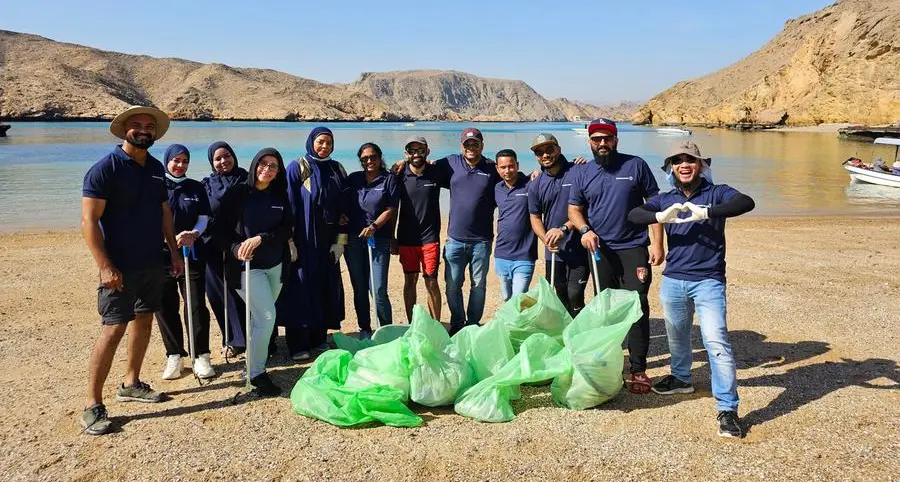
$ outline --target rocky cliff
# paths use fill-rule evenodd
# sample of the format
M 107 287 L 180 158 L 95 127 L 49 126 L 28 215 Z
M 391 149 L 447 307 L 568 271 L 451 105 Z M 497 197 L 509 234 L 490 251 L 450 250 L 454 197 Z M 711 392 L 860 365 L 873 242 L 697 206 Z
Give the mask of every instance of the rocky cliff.
M 629 121 L 641 106 L 638 102 L 626 101 L 613 105 L 602 105 L 598 106 L 563 98 L 552 100 L 553 105 L 560 109 L 568 120 L 578 120 L 586 122 L 598 118 L 608 118 L 617 121 Z
M 900 119 L 900 0 L 842 0 L 813 14 L 788 21 L 782 31 L 761 49 L 729 67 L 698 79 L 679 83 L 648 101 L 632 119 L 637 123 L 712 125 L 803 125 L 846 122 L 872 124 L 889 123 Z
M 357 81 L 348 85 L 327 84 L 268 69 L 238 68 L 220 64 L 205 64 L 179 59 L 129 55 L 58 42 L 34 35 L 0 30 L 0 119 L 47 119 L 110 118 L 131 104 L 154 105 L 166 111 L 175 119 L 354 120 L 396 120 L 529 121 L 566 120 L 565 107 L 569 102 L 549 102 L 522 81 L 483 78 L 461 72 L 417 71 L 363 74 Z

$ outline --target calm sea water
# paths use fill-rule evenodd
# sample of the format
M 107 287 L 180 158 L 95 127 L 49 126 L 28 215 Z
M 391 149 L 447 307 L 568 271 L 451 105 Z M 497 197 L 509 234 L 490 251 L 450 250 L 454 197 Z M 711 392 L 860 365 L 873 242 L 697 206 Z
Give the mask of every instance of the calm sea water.
M 713 175 L 716 183 L 727 183 L 754 197 L 757 203 L 756 215 L 895 215 L 900 213 L 900 189 L 852 183 L 839 163 L 853 154 L 869 162 L 873 158 L 870 144 L 840 140 L 832 133 L 737 132 L 721 130 L 695 130 L 692 138 L 713 161 Z M 0 231 L 65 228 L 78 226 L 82 178 L 88 167 L 117 143 L 104 123 L 15 123 L 7 138 L 0 138 Z M 533 137 L 540 132 L 551 132 L 558 138 L 567 157 L 588 156 L 587 139 L 571 130 L 581 123 L 486 123 L 466 124 L 420 122 L 412 125 L 401 123 L 341 123 L 325 124 L 335 132 L 336 150 L 333 157 L 343 162 L 348 171 L 360 170 L 355 155 L 360 144 L 370 141 L 380 144 L 388 160 L 400 159 L 405 139 L 412 135 L 426 136 L 434 158 L 459 151 L 458 132 L 472 124 L 484 132 L 488 157 L 504 147 L 518 151 L 523 170 L 529 171 L 538 166 L 528 148 Z M 205 149 L 212 141 L 227 140 L 234 148 L 244 168 L 260 148 L 271 146 L 279 149 L 287 161 L 302 155 L 307 134 L 316 125 L 307 123 L 261 122 L 174 122 L 166 135 L 150 151 L 159 158 L 169 143 L 183 143 L 192 151 L 191 177 L 200 179 L 210 172 Z M 666 182 L 659 167 L 669 148 L 685 138 L 662 135 L 649 128 L 620 125 L 620 151 L 642 156 L 651 166 L 662 189 Z M 875 152 L 891 158 L 893 152 Z

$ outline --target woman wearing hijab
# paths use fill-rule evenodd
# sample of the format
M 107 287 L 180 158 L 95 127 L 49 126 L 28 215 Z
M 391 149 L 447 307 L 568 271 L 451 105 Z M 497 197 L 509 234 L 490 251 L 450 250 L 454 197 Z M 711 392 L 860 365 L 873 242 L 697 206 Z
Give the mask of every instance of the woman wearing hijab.
M 187 282 L 191 293 L 190 306 L 185 302 L 184 316 L 186 321 L 190 309 L 193 322 L 194 353 L 197 358 L 192 361 L 192 369 L 199 378 L 210 378 L 216 375 L 210 363 L 209 334 L 210 317 L 203 298 L 205 287 L 205 264 L 199 246 L 199 237 L 206 231 L 210 209 L 206 191 L 201 183 L 186 176 L 190 161 L 190 153 L 184 145 L 174 144 L 167 148 L 164 155 L 169 207 L 172 211 L 177 245 L 190 247 L 195 255 L 189 257 L 190 280 L 172 278 L 170 271 L 166 271 L 161 307 L 156 316 L 167 354 L 167 365 L 161 377 L 166 380 L 178 379 L 181 375 L 183 366 L 182 357 L 189 356 L 184 347 L 182 328 L 182 319 L 179 313 L 179 290 L 184 298 Z M 172 259 L 168 247 L 164 242 L 165 260 Z
M 276 396 L 282 389 L 272 381 L 265 371 L 270 339 L 276 322 L 275 304 L 287 275 L 291 254 L 288 246 L 292 225 L 292 218 L 286 189 L 285 170 L 281 154 L 273 148 L 265 148 L 258 152 L 251 163 L 246 183 L 235 187 L 222 200 L 213 235 L 216 244 L 228 253 L 225 270 L 228 283 L 238 287 L 238 293 L 244 301 L 250 304 L 250 322 L 249 379 L 256 392 L 263 396 Z M 245 276 L 241 274 L 249 260 L 250 300 L 246 298 Z
M 204 237 L 205 259 L 207 264 L 206 277 L 206 294 L 222 334 L 223 354 L 227 357 L 233 357 L 243 352 L 245 345 L 244 329 L 245 323 L 245 307 L 241 298 L 237 296 L 236 285 L 230 283 L 226 292 L 224 282 L 224 265 L 225 253 L 211 244 L 207 236 Z M 248 175 L 247 171 L 239 167 L 237 157 L 229 144 L 219 140 L 208 147 L 208 159 L 213 172 L 202 181 L 208 197 L 210 206 L 210 225 L 214 224 L 220 208 L 221 201 L 226 194 L 237 185 L 242 185 L 246 182 Z M 226 309 L 229 324 L 228 333 L 230 339 L 226 339 L 225 318 Z
M 289 281 L 279 302 L 279 324 L 286 326 L 286 340 L 292 359 L 299 361 L 309 360 L 312 351 L 320 352 L 328 349 L 326 338 L 328 329 L 339 329 L 344 316 L 344 294 L 340 272 L 339 261 L 347 241 L 346 226 L 342 224 L 343 210 L 341 194 L 347 174 L 341 164 L 330 158 L 334 148 L 333 132 L 324 127 L 317 127 L 310 132 L 306 142 L 306 154 L 298 160 L 291 162 L 287 169 L 288 192 L 294 223 L 293 241 L 300 259 L 291 266 Z
M 365 143 L 359 149 L 357 155 L 363 170 L 349 174 L 343 194 L 348 221 L 349 239 L 345 256 L 354 293 L 354 306 L 360 330 L 360 339 L 370 339 L 372 334 L 369 294 L 370 281 L 374 280 L 374 288 L 377 316 L 381 325 L 392 324 L 392 309 L 387 294 L 387 285 L 390 251 L 394 230 L 394 221 L 399 203 L 398 184 L 396 178 L 386 170 L 381 148 L 373 143 Z M 374 238 L 371 267 L 374 274 L 370 271 L 368 238 Z

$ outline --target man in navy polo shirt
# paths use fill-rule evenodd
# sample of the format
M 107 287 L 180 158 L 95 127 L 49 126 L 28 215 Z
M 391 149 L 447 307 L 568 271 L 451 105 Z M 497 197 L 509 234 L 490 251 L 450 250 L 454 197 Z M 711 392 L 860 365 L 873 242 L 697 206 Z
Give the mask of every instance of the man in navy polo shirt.
M 529 217 L 529 178 L 520 172 L 516 153 L 510 149 L 503 149 L 496 154 L 496 168 L 502 180 L 495 185 L 495 198 L 498 209 L 497 235 L 495 249 L 495 269 L 500 282 L 501 298 L 505 301 L 517 294 L 527 292 L 531 281 L 537 257 L 537 245 L 535 235 L 531 228 Z
M 716 401 L 718 435 L 725 437 L 743 437 L 743 431 L 737 413 L 739 401 L 737 393 L 736 370 L 731 346 L 727 340 L 725 258 L 725 218 L 742 215 L 756 206 L 751 198 L 726 185 L 714 185 L 702 176 L 707 159 L 702 158 L 698 147 L 692 141 L 680 145 L 665 161 L 663 170 L 673 172 L 675 188 L 632 210 L 628 216 L 629 221 L 638 224 L 664 223 L 669 251 L 660 288 L 660 297 L 663 308 L 671 360 L 671 373 L 653 384 L 652 391 L 665 395 L 694 392 L 690 373 L 692 362 L 691 329 L 694 312 L 698 315 L 702 339 L 709 359 L 712 391 Z
M 440 204 L 440 188 L 449 188 L 449 180 L 444 170 L 425 161 L 430 152 L 425 137 L 417 136 L 407 139 L 404 156 L 406 164 L 398 176 L 399 180 L 400 209 L 398 219 L 396 236 L 400 260 L 404 273 L 404 283 L 403 294 L 408 321 L 412 321 L 412 311 L 416 301 L 416 287 L 421 271 L 427 293 L 427 304 L 430 315 L 436 320 L 440 320 L 442 300 L 437 278 L 440 257 L 439 240 L 441 223 Z
M 467 325 L 476 325 L 480 323 L 483 313 L 486 294 L 486 280 L 491 252 L 495 208 L 494 189 L 500 178 L 493 161 L 483 156 L 484 143 L 482 133 L 476 128 L 467 128 L 461 134 L 462 154 L 454 154 L 436 161 L 435 165 L 441 169 L 449 179 L 450 191 L 450 210 L 447 242 L 444 250 L 446 294 L 451 316 L 451 335 Z M 472 276 L 468 308 L 464 308 L 462 290 L 467 265 Z
M 125 141 L 94 164 L 84 176 L 82 204 L 82 234 L 99 269 L 98 308 L 103 328 L 91 354 L 87 405 L 80 419 L 84 432 L 94 435 L 105 434 L 112 428 L 102 399 L 102 390 L 119 343 L 130 323 L 125 380 L 117 390 L 117 401 L 162 402 L 163 396 L 138 379 L 150 337 L 153 313 L 159 310 L 165 278 L 163 252 L 160 242 L 163 238 L 169 247 L 173 277 L 179 277 L 184 271 L 183 261 L 175 241 L 173 219 L 169 208 L 164 165 L 146 151 L 168 130 L 169 120 L 165 113 L 154 108 L 134 106 L 117 116 L 110 125 L 110 133 Z
M 641 299 L 642 317 L 629 331 L 628 342 L 631 375 L 624 381 L 630 392 L 639 394 L 650 393 L 650 380 L 646 374 L 646 361 L 649 345 L 649 306 L 647 295 L 652 280 L 651 265 L 660 265 L 663 258 L 661 226 L 652 226 L 651 251 L 647 251 L 648 239 L 647 228 L 630 222 L 626 218 L 630 211 L 658 193 L 659 189 L 647 163 L 639 157 L 617 152 L 617 126 L 612 120 L 598 119 L 591 122 L 588 128 L 589 142 L 595 162 L 586 164 L 574 178 L 570 193 L 568 213 L 570 219 L 581 234 L 581 243 L 595 258 L 600 289 L 619 288 L 637 291 Z
M 578 171 L 575 164 L 567 160 L 561 152 L 557 139 L 551 134 L 541 133 L 532 141 L 531 149 L 543 171 L 541 175 L 529 183 L 528 194 L 530 219 L 532 230 L 545 245 L 545 271 L 547 279 L 553 283 L 556 293 L 573 319 L 584 306 L 584 294 L 589 274 L 586 250 L 581 246 L 580 236 L 576 236 L 574 225 L 568 218 L 568 199 L 574 176 Z M 554 262 L 556 279 L 551 280 Z

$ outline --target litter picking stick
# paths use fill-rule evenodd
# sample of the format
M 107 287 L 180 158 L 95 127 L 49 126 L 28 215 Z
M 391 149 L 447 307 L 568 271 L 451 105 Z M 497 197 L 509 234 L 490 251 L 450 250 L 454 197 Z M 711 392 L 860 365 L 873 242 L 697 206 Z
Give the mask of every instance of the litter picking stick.
M 378 330 L 381 326 L 377 314 L 375 286 L 375 276 L 373 266 L 373 253 L 375 246 L 375 241 L 374 236 L 367 238 L 369 268 L 370 274 L 370 290 L 372 298 L 372 318 L 374 322 L 375 330 Z
M 551 273 L 550 278 L 551 284 L 554 288 L 554 291 L 556 288 L 555 282 L 556 262 L 556 255 L 555 253 L 551 253 Z
M 594 279 L 595 291 L 595 296 L 599 294 L 600 290 L 600 285 L 598 275 L 598 270 L 597 263 L 599 263 L 601 259 L 600 257 L 599 250 L 595 249 L 593 253 L 588 253 L 589 261 L 592 267 L 592 274 Z
M 227 263 L 227 255 L 223 251 L 223 280 L 224 318 L 225 350 L 226 363 L 229 363 L 228 358 L 228 349 L 231 341 L 228 314 L 229 309 L 228 298 L 228 282 L 224 267 Z
M 246 320 L 245 327 L 245 334 L 246 346 L 245 351 L 246 387 L 252 390 L 252 386 L 250 382 L 250 367 L 252 354 L 251 313 L 250 267 L 250 260 L 244 261 L 244 276 L 245 302 L 246 306 L 245 311 L 245 316 Z
M 182 251 L 184 261 L 185 293 L 185 298 L 188 326 L 189 355 L 190 355 L 192 371 L 196 380 L 201 384 L 200 379 L 195 370 L 196 359 L 194 331 L 193 312 L 190 271 L 189 263 L 190 259 L 189 255 L 193 253 L 193 247 L 183 246 Z

